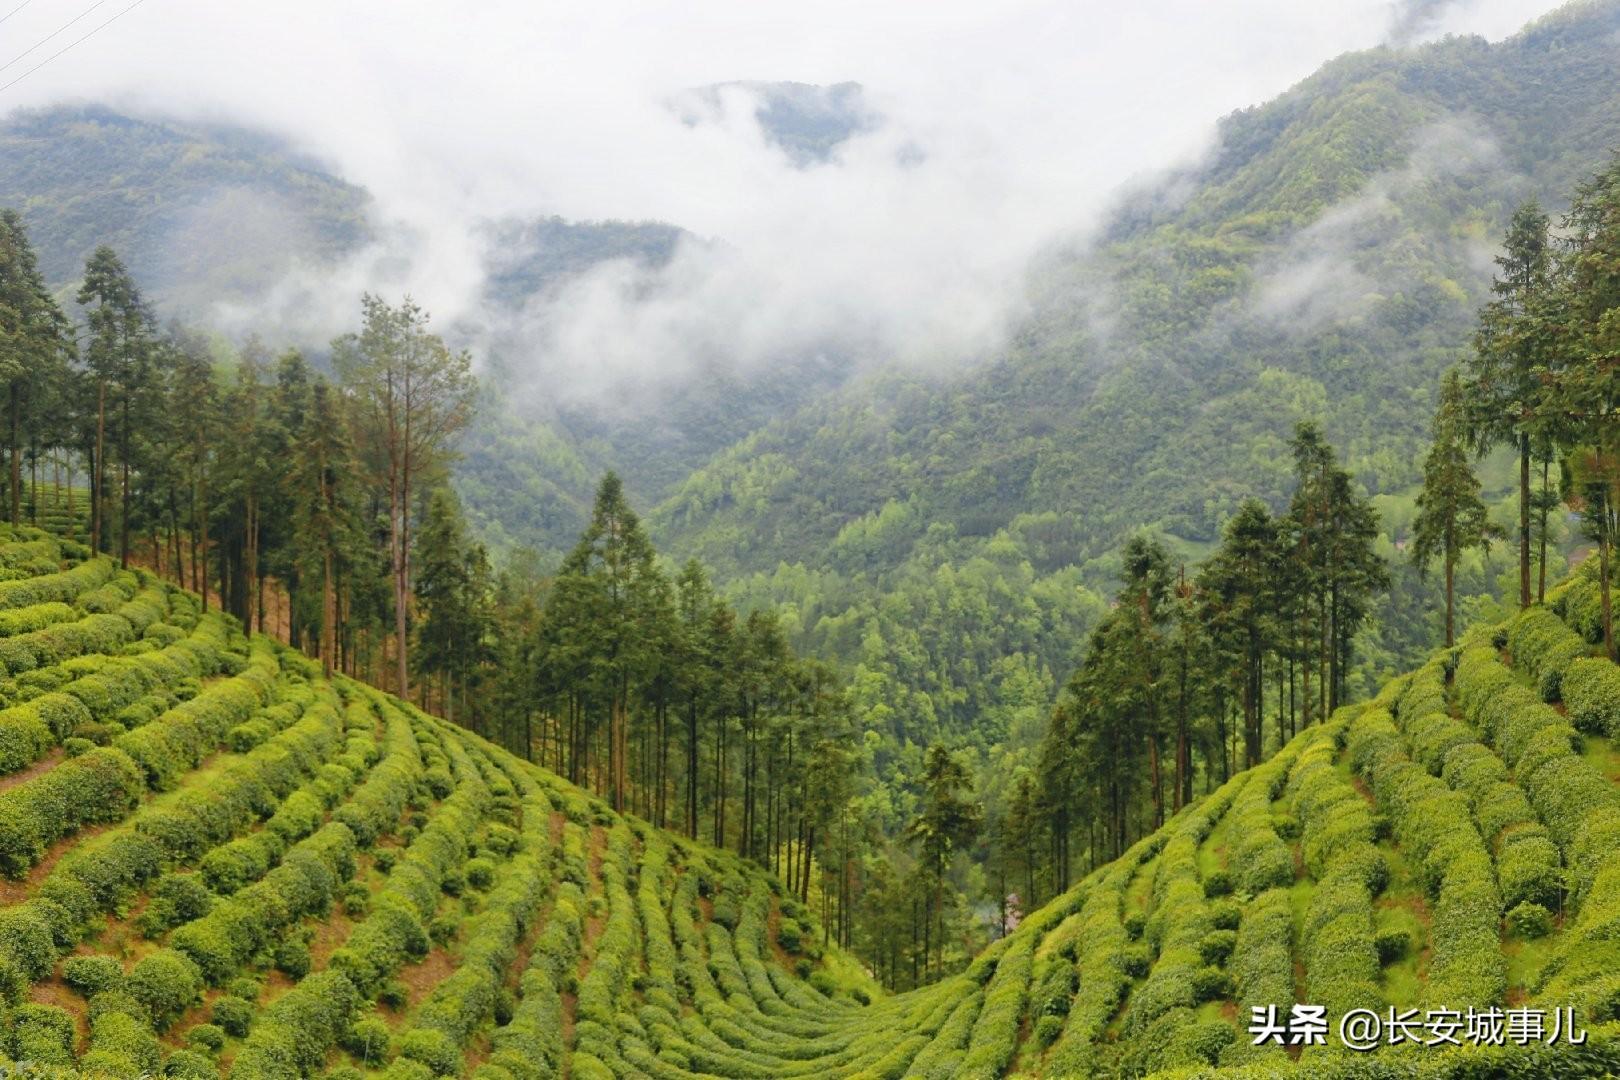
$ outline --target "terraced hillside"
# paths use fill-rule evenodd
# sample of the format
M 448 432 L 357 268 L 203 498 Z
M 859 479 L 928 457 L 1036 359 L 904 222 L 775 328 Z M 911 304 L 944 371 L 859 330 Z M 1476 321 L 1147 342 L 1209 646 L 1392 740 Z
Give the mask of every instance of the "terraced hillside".
M 84 540 L 90 535 L 91 505 L 89 489 L 85 487 L 71 487 L 58 484 L 42 483 L 36 486 L 25 481 L 21 488 L 21 513 L 24 520 L 45 530 L 53 535 L 71 540 Z
M 1172 1075 L 1602 1075 L 1620 1064 L 1609 1038 L 1620 990 L 1620 668 L 1592 655 L 1597 587 L 1584 576 L 1559 587 L 1550 606 L 1486 629 L 1204 797 L 1160 831 L 1037 912 L 958 975 L 919 992 L 883 998 L 844 956 L 821 948 L 806 910 L 766 875 L 732 857 L 652 829 L 477 738 L 350 680 L 325 681 L 305 658 L 200 610 L 193 597 L 40 531 L 0 529 L 0 975 L 6 1051 L 16 1060 L 110 1076 L 638 1077 L 938 1077 Z M 1406 1043 L 1360 1054 L 1339 1045 L 1337 1019 L 1353 1009 L 1516 1015 L 1574 1005 L 1586 1043 L 1508 1035 L 1506 1047 L 1413 1048 L 1433 1034 L 1421 1025 Z M 1329 1032 L 1323 1045 L 1252 1044 L 1251 1009 L 1325 1006 Z
M 386 1067 L 389 1076 L 590 1076 L 758 1068 L 759 1048 L 835 1035 L 860 1014 L 866 980 L 838 956 L 824 957 L 801 906 L 755 868 L 610 813 L 602 803 L 478 739 L 351 681 L 326 682 L 306 659 L 261 637 L 248 641 L 220 614 L 200 614 L 195 598 L 38 531 L 6 529 L 0 539 L 0 771 L 0 977 L 9 1057 L 114 1076 L 277 1076 Z

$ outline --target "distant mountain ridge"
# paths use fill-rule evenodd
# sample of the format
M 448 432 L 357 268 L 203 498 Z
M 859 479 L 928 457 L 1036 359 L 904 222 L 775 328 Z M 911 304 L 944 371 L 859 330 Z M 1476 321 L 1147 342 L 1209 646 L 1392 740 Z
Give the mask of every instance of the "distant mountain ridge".
M 85 260 L 98 244 L 112 244 L 138 272 L 149 297 L 173 311 L 193 310 L 217 300 L 248 297 L 272 284 L 300 260 L 328 265 L 367 241 L 369 197 L 363 190 L 334 177 L 270 137 L 246 130 L 131 117 L 97 105 L 16 111 L 0 121 L 0 205 L 18 208 L 29 228 L 48 282 L 60 290 L 78 281 Z
M 674 104 L 685 123 L 694 125 L 721 113 L 723 95 L 730 90 L 740 90 L 756 98 L 754 117 L 767 141 L 783 151 L 796 166 L 803 168 L 829 161 L 838 145 L 860 133 L 872 130 L 882 123 L 881 114 L 867 101 L 865 89 L 860 83 L 848 81 L 827 85 L 782 81 L 733 81 L 696 88 L 677 98 Z

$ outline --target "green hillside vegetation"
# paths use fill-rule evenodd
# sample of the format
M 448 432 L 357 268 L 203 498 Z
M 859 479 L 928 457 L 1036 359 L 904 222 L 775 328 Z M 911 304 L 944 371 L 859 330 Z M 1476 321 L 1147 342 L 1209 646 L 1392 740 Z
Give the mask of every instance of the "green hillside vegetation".
M 199 598 L 37 530 L 4 528 L 0 537 L 0 750 L 0 992 L 6 1057 L 102 1075 L 293 1077 L 315 1073 L 503 1077 L 596 1076 L 721 1070 L 790 1034 L 808 1042 L 845 1029 L 876 990 L 822 938 L 804 906 L 755 865 L 615 814 L 603 802 L 460 729 L 342 676 L 327 680 L 311 660 L 262 636 L 245 639 L 230 616 L 202 611 Z
M 528 431 L 414 302 L 362 296 L 358 325 L 321 356 L 214 347 L 179 323 L 162 330 L 133 272 L 110 246 L 95 247 L 69 309 L 47 284 L 22 216 L 0 210 L 0 406 L 0 878 L 0 1054 L 113 1076 L 892 1077 L 1603 1075 L 1619 1068 L 1620 649 L 1611 596 L 1620 526 L 1620 168 L 1582 140 L 1620 141 L 1595 39 L 1620 32 L 1620 6 L 1571 7 L 1498 47 L 1471 40 L 1342 58 L 1274 104 L 1227 121 L 1222 154 L 1176 197 L 1131 201 L 1097 250 L 1044 266 L 1042 306 L 1010 356 L 951 382 L 889 374 L 822 396 L 813 370 L 672 399 L 670 423 L 622 440 L 601 416 Z M 1335 1023 L 1353 1010 L 1525 1021 L 1525 1008 L 1573 1008 L 1589 1042 L 1509 1036 L 1506 1048 L 1345 1050 Z M 722 408 L 750 435 L 687 479 L 683 457 L 646 464 Z M 659 259 L 660 227 L 568 233 L 561 256 Z M 1255 1014 L 1324 1007 L 1325 1045 L 1251 1040 Z M 624 451 L 646 487 L 680 484 L 644 527 L 629 482 L 597 465 Z M 1521 90 L 1527 64 L 1557 86 L 1565 133 L 1542 132 L 1548 96 Z M 564 546 L 490 556 L 508 521 Z M 1576 574 L 1561 567 L 1575 537 L 1591 546 Z
M 743 602 L 784 604 L 799 618 L 798 648 L 872 671 L 881 702 L 919 742 L 936 730 L 969 738 L 987 716 L 985 703 L 954 701 L 939 688 L 998 682 L 976 650 L 1062 679 L 1117 574 L 1117 547 L 1140 526 L 1158 529 L 1175 552 L 1197 561 L 1249 496 L 1282 510 L 1292 486 L 1286 444 L 1298 420 L 1317 419 L 1367 494 L 1397 507 L 1412 497 L 1441 371 L 1463 359 L 1491 280 L 1489 257 L 1515 206 L 1532 193 L 1552 208 L 1620 141 L 1620 93 L 1611 75 L 1620 4 L 1571 4 L 1499 45 L 1468 38 L 1341 57 L 1275 101 L 1227 118 L 1211 165 L 1123 204 L 1096 250 L 1054 257 L 1034 273 L 1035 313 L 1007 354 L 955 378 L 879 372 L 768 424 L 696 471 L 648 517 L 661 546 L 702 558 Z M 1442 629 L 1440 608 L 1415 579 L 1398 582 L 1368 632 L 1358 693 L 1419 658 Z M 967 589 L 921 643 L 907 632 L 936 597 Z M 1467 598 L 1494 592 L 1494 569 L 1460 583 Z M 1033 639 L 1003 638 L 983 624 L 1035 627 Z M 1385 522 L 1390 545 L 1407 541 L 1395 515 Z
M 0 204 L 19 210 L 37 241 L 43 275 L 55 290 L 75 286 L 87 258 L 101 244 L 113 244 L 145 267 L 147 291 L 174 312 L 201 310 L 218 301 L 255 298 L 299 262 L 324 265 L 359 247 L 369 236 L 366 193 L 293 156 L 270 140 L 234 130 L 134 119 L 103 108 L 87 107 L 13 112 L 0 127 Z
M 826 939 L 809 909 L 751 862 L 651 827 L 469 733 L 342 676 L 200 607 L 199 598 L 36 529 L 0 527 L 0 748 L 0 1020 L 10 1057 L 104 1076 L 257 1077 L 809 1077 L 1186 1076 L 1597 1075 L 1620 1064 L 1612 1030 L 1620 967 L 1612 939 L 1620 816 L 1620 669 L 1600 654 L 1601 594 L 1585 570 L 1506 624 L 1475 627 L 1419 669 L 1301 732 L 1263 765 L 1239 773 L 1029 917 L 960 972 L 922 990 L 886 997 Z M 1345 1009 L 1575 1006 L 1587 1043 L 1357 1055 L 1329 1043 L 1297 1056 L 1246 1037 L 1250 1008 L 1302 1001 Z

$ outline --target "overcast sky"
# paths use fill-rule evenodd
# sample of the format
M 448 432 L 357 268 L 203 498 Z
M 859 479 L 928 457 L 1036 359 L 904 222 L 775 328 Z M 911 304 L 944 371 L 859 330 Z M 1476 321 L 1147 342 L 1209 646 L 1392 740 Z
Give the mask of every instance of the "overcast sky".
M 1015 304 L 1017 271 L 1046 239 L 1086 226 L 1120 183 L 1198 158 L 1223 113 L 1273 97 L 1338 53 L 1403 38 L 1472 31 L 1497 40 L 1553 6 L 1548 0 L 1465 0 L 1396 5 L 1386 0 L 1148 0 L 1127 4 L 1080 0 L 774 3 L 757 0 L 554 3 L 147 0 L 0 94 L 0 109 L 74 100 L 263 126 L 289 138 L 377 196 L 380 217 L 415 229 L 408 285 L 436 312 L 465 316 L 475 293 L 479 252 L 468 227 L 477 218 L 510 213 L 555 213 L 574 218 L 659 218 L 727 242 L 728 252 L 679 259 L 648 306 L 646 283 L 620 267 L 578 287 L 566 310 L 535 311 L 536 348 L 570 369 L 678 369 L 693 352 L 721 348 L 746 361 L 810 346 L 835 327 L 876 352 L 925 356 L 989 349 Z M 835 164 L 800 170 L 762 140 L 745 108 L 718 124 L 684 127 L 665 104 L 681 88 L 732 79 L 862 82 L 889 123 L 847 144 Z M 0 26 L 0 83 L 13 79 L 125 8 L 130 0 L 107 0 L 46 42 L 93 0 L 29 0 Z M 365 282 L 372 269 L 360 266 L 332 292 Z

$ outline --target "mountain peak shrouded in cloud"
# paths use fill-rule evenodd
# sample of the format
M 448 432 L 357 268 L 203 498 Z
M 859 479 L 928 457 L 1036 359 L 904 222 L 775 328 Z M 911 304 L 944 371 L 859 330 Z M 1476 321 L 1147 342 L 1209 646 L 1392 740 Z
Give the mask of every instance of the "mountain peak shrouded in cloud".
M 290 260 L 256 302 L 242 290 L 213 314 L 226 331 L 311 343 L 351 327 L 360 291 L 413 295 L 448 326 L 484 318 L 490 295 L 522 283 L 530 238 L 490 228 L 496 222 L 663 222 L 713 242 L 664 244 L 657 259 L 622 251 L 555 278 L 504 332 L 512 368 L 537 395 L 617 399 L 618 388 L 714 370 L 766 371 L 800 356 L 852 356 L 862 368 L 898 363 L 943 372 L 998 352 L 1026 312 L 1030 260 L 1055 245 L 1082 242 L 1107 220 L 1121 186 L 1198 164 L 1215 142 L 1215 117 L 1273 96 L 1334 55 L 1387 41 L 1391 0 L 1301 6 L 1288 0 L 1153 0 L 1134 6 L 1043 1 L 1009 7 L 947 2 L 919 11 L 839 1 L 828 7 L 728 3 L 688 18 L 651 20 L 618 3 L 546 12 L 509 0 L 464 8 L 407 6 L 381 24 L 368 4 L 295 0 L 273 6 L 168 1 L 142 7 L 0 96 L 0 107 L 92 99 L 129 114 L 265 131 L 327 163 L 330 175 L 370 196 L 333 267 L 328 249 Z M 294 228 L 282 197 L 252 188 L 225 193 L 223 207 L 253 209 L 254 232 L 241 244 L 205 206 L 169 258 L 211 274 L 213 245 L 253 253 Z M 1547 0 L 1463 0 L 1424 20 L 1425 35 L 1464 30 L 1500 36 L 1548 6 Z M 20 41 L 44 38 L 61 20 L 34 3 L 5 25 Z M 735 82 L 739 56 L 763 79 Z M 619 241 L 596 236 L 585 247 L 610 254 Z M 548 237 L 568 251 L 582 235 Z
M 799 168 L 829 162 L 836 148 L 853 136 L 876 129 L 883 117 L 867 101 L 864 87 L 852 80 L 829 85 L 781 81 L 731 81 L 699 87 L 678 96 L 672 103 L 683 122 L 691 126 L 720 121 L 726 116 L 729 96 L 742 95 L 767 142 L 781 150 Z
M 656 221 L 599 221 L 571 222 L 555 215 L 531 219 L 512 218 L 489 223 L 484 230 L 487 244 L 485 294 L 487 301 L 499 307 L 515 308 L 608 260 L 622 260 L 655 271 L 668 265 L 680 243 L 692 237 L 678 226 Z
M 133 117 L 99 105 L 19 110 L 0 121 L 0 205 L 20 208 L 41 254 L 41 268 L 53 289 L 76 283 L 88 255 L 100 244 L 112 244 L 138 269 L 144 290 L 169 312 L 203 317 L 215 302 L 251 300 L 297 266 L 331 268 L 370 237 L 368 193 L 338 179 L 270 135 L 245 128 Z

